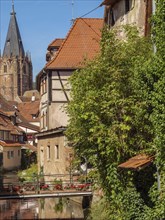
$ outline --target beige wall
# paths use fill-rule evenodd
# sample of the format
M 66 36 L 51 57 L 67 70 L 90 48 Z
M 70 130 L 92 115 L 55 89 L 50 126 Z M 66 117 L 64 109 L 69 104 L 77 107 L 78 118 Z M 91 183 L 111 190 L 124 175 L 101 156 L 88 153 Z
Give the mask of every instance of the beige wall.
M 72 73 L 72 71 L 54 71 L 53 70 L 51 80 L 50 78 L 52 88 L 51 89 L 51 95 L 52 99 L 49 104 L 48 95 L 49 91 L 48 91 L 50 86 L 48 83 L 48 76 L 44 77 L 41 81 L 42 84 L 44 79 L 45 79 L 45 84 L 46 84 L 45 88 L 47 88 L 45 90 L 41 89 L 41 100 L 40 104 L 41 118 L 41 131 L 45 131 L 56 128 L 57 127 L 63 126 L 67 126 L 68 121 L 68 117 L 65 111 L 65 108 L 67 104 L 70 99 L 70 87 L 68 83 L 68 79 Z M 64 90 L 65 87 L 65 92 Z
M 13 170 L 11 169 L 19 168 L 21 165 L 21 147 L 3 147 L 3 168 L 6 170 Z M 18 152 L 19 150 L 19 154 L 18 156 Z M 7 157 L 9 156 L 10 158 Z M 12 152 L 14 153 L 11 153 Z
M 38 160 L 39 172 L 41 168 L 43 165 L 43 170 L 44 174 L 48 175 L 55 174 L 67 174 L 68 176 L 67 178 L 69 179 L 69 172 L 68 168 L 70 165 L 70 157 L 73 153 L 72 148 L 66 146 L 65 138 L 63 134 L 57 133 L 59 134 L 53 134 L 49 136 L 43 138 L 38 138 Z M 45 178 L 46 181 L 52 180 L 52 178 L 46 177 Z M 58 149 L 58 154 L 59 156 L 57 158 L 57 147 Z
M 41 135 L 39 133 L 37 146 L 38 150 L 38 160 L 39 172 L 41 167 L 43 167 L 43 171 L 45 175 L 58 174 L 66 174 L 69 181 L 69 173 L 68 168 L 70 165 L 70 154 L 74 154 L 72 148 L 66 146 L 64 134 L 60 133 L 53 133 L 52 129 L 53 130 L 60 127 L 66 127 L 68 122 L 68 117 L 66 113 L 65 108 L 70 98 L 70 87 L 68 84 L 68 79 L 72 73 L 72 71 L 52 71 L 51 73 L 43 74 L 40 80 L 41 102 L 40 101 L 41 123 Z M 59 150 L 59 159 L 56 158 L 56 153 L 57 145 Z M 46 181 L 52 181 L 52 178 L 46 177 L 45 178 Z M 50 148 L 50 157 L 49 159 L 48 152 L 48 145 Z M 63 178 L 66 180 L 66 177 Z M 64 92 L 64 88 L 66 89 Z
M 144 34 L 145 29 L 146 15 L 146 1 L 144 0 L 130 0 L 130 9 L 126 14 L 125 9 L 125 0 L 122 0 L 118 2 L 112 7 L 112 10 L 114 15 L 115 25 L 112 27 L 119 27 L 123 25 L 129 24 L 136 25 L 139 29 L 141 34 Z M 107 17 L 110 16 L 109 14 Z
M 49 109 L 49 129 L 51 129 L 62 126 L 67 126 L 68 121 L 68 117 L 65 111 L 65 108 L 66 104 L 60 103 L 55 103 L 51 105 Z

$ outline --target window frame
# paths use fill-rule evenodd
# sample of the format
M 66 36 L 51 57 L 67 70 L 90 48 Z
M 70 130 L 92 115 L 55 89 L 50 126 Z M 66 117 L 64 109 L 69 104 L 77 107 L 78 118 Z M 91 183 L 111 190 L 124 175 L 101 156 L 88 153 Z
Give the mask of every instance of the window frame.
M 50 144 L 48 144 L 47 147 L 47 160 L 50 161 L 51 159 L 51 153 Z
M 54 154 L 55 160 L 59 160 L 60 158 L 60 149 L 58 144 L 57 143 L 54 147 Z

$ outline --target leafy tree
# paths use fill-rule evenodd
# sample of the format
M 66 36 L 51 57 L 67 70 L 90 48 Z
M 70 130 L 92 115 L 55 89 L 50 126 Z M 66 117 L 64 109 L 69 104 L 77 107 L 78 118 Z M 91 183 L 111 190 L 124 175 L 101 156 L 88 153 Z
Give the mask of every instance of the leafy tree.
M 33 182 L 35 177 L 38 173 L 38 169 L 37 164 L 33 164 L 35 163 L 31 164 L 29 168 L 25 170 L 21 171 L 18 172 L 18 177 L 19 175 L 20 180 L 25 181 Z
M 117 37 L 116 31 L 103 31 L 101 46 L 101 54 L 93 61 L 88 63 L 85 68 L 77 71 L 71 76 L 70 81 L 72 87 L 71 94 L 71 102 L 69 103 L 67 111 L 70 118 L 70 122 L 67 131 L 67 135 L 70 141 L 74 144 L 77 155 L 85 155 L 94 165 L 98 170 L 100 176 L 101 184 L 109 201 L 111 209 L 109 212 L 111 219 L 141 219 L 135 217 L 135 213 L 142 213 L 146 207 L 140 198 L 139 210 L 134 204 L 134 213 L 128 209 L 127 216 L 124 204 L 126 199 L 130 204 L 129 196 L 126 197 L 125 191 L 131 192 L 131 198 L 138 199 L 139 195 L 133 183 L 134 174 L 132 172 L 118 171 L 117 165 L 134 155 L 143 152 L 154 153 L 154 149 L 150 148 L 153 138 L 153 134 L 152 125 L 149 118 L 152 109 L 148 98 L 152 89 L 152 79 L 147 75 L 146 66 L 149 66 L 152 55 L 152 49 L 151 44 L 148 39 L 139 36 L 136 27 L 124 27 L 126 36 L 126 40 L 124 41 Z
M 107 31 L 103 31 L 101 45 L 101 53 L 96 59 L 88 63 L 85 68 L 75 72 L 70 79 L 71 87 L 72 85 L 71 98 L 72 98 L 67 110 L 70 120 L 67 132 L 68 137 L 75 147 L 75 150 L 78 156 L 85 155 L 88 160 L 97 168 L 102 187 L 106 197 L 106 201 L 100 203 L 100 212 L 98 206 L 98 213 L 103 213 L 101 218 L 108 219 L 134 219 L 157 220 L 165 218 L 165 136 L 165 40 L 165 20 L 164 22 L 165 13 L 164 0 L 156 0 L 156 12 L 152 19 L 152 42 L 148 39 L 139 36 L 136 28 L 124 27 L 126 36 L 125 40 L 120 39 L 114 30 Z M 143 152 L 153 155 L 155 155 L 155 161 L 153 165 L 140 172 L 124 171 L 117 168 L 119 164 L 132 156 Z M 158 187 L 156 171 L 157 168 L 160 179 L 160 187 Z M 93 220 L 95 215 L 92 214 Z
M 151 92 L 150 97 L 152 109 L 152 113 L 150 119 L 153 125 L 153 133 L 154 135 L 153 146 L 156 152 L 155 157 L 155 163 L 157 167 L 160 179 L 160 185 L 158 188 L 156 183 L 151 189 L 151 196 L 155 204 L 154 208 L 152 210 L 151 214 L 148 219 L 158 219 L 165 218 L 165 178 L 165 39 L 165 6 L 165 0 L 155 0 L 156 4 L 156 11 L 154 16 L 152 20 L 153 24 L 152 33 L 152 39 L 153 41 L 155 54 L 153 58 L 151 64 L 149 69 L 148 67 L 148 73 L 151 77 L 153 82 L 153 88 Z

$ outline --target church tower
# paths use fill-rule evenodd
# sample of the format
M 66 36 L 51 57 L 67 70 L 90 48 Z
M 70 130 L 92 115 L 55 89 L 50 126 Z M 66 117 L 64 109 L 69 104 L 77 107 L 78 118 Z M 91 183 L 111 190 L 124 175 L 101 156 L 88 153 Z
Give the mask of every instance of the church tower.
M 9 26 L 4 48 L 2 56 L 0 58 L 0 93 L 9 101 L 14 101 L 19 96 L 23 96 L 24 92 L 32 89 L 32 65 L 31 58 L 29 53 L 25 53 L 20 33 L 16 17 L 16 14 L 14 10 L 14 4 L 12 4 L 12 10 L 10 18 Z

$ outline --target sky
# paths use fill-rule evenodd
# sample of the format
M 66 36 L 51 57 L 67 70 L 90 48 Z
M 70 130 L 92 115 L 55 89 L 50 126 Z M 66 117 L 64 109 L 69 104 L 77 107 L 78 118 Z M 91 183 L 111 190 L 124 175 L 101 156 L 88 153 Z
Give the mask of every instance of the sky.
M 33 79 L 35 80 L 36 76 L 45 65 L 45 58 L 48 45 L 56 38 L 65 38 L 70 29 L 72 25 L 72 18 L 76 18 L 81 17 L 88 13 L 85 17 L 98 18 L 103 18 L 104 12 L 104 6 L 97 8 L 104 0 L 14 0 L 14 7 L 24 47 L 24 50 L 30 52 L 33 66 Z M 0 43 L 1 53 L 3 53 L 4 46 L 7 34 L 10 17 L 10 13 L 12 9 L 12 0 L 0 0 Z

